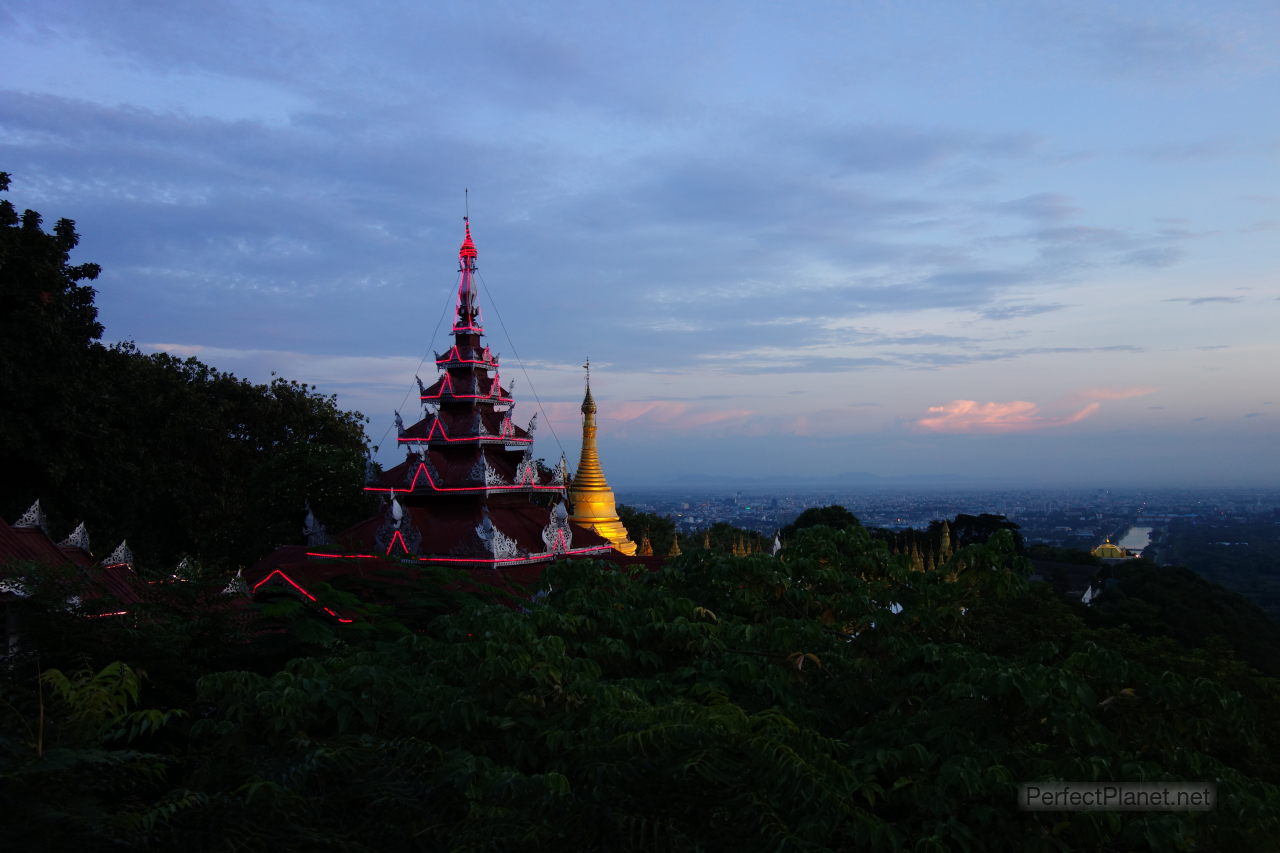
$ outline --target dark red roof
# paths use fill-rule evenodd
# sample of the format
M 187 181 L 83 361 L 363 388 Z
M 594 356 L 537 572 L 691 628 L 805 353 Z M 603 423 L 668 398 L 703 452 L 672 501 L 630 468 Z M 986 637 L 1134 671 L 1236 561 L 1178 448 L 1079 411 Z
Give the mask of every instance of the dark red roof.
M 127 605 L 142 600 L 136 575 L 129 567 L 121 565 L 106 567 L 97 566 L 92 556 L 78 548 L 58 545 L 40 528 L 15 528 L 0 518 L 0 574 L 6 564 L 25 561 L 47 566 L 66 566 L 75 568 L 91 584 L 89 592 L 91 596 L 106 594 Z
M 0 518 L 0 563 L 19 561 L 29 561 L 49 565 L 83 565 L 71 557 L 70 549 L 63 550 L 40 528 L 15 528 Z

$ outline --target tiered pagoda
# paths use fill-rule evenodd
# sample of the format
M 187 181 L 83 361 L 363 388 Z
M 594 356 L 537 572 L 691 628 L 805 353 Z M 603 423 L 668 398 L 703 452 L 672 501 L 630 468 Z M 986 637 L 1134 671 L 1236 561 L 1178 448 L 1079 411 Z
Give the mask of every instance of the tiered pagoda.
M 475 281 L 477 253 L 467 221 L 465 238 L 459 252 L 459 273 L 451 347 L 434 357 L 439 377 L 428 386 L 417 380 L 424 417 L 406 428 L 397 412 L 398 444 L 406 450 L 405 461 L 383 473 L 365 489 L 385 496 L 384 512 L 336 536 L 336 547 L 308 547 L 307 556 L 440 564 L 476 569 L 497 569 L 544 564 L 563 556 L 592 556 L 613 553 L 610 540 L 570 521 L 566 497 L 566 468 L 563 459 L 553 471 L 537 464 L 532 454 L 534 417 L 525 428 L 513 421 L 515 401 L 509 388 L 502 386 L 498 358 L 483 341 L 484 329 Z M 308 535 L 313 546 L 325 537 Z

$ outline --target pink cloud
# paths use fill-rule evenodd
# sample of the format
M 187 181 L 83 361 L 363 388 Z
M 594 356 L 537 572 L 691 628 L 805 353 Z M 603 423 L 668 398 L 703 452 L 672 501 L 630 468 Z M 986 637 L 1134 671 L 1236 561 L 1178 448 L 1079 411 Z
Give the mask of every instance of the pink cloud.
M 998 433 L 1026 431 L 1062 426 L 1078 422 L 1094 414 L 1101 406 L 1095 400 L 1072 414 L 1054 417 L 1042 415 L 1037 404 L 1025 401 L 995 402 L 981 403 L 969 400 L 954 400 L 942 405 L 929 407 L 927 416 L 919 419 L 915 426 L 926 431 L 944 433 Z

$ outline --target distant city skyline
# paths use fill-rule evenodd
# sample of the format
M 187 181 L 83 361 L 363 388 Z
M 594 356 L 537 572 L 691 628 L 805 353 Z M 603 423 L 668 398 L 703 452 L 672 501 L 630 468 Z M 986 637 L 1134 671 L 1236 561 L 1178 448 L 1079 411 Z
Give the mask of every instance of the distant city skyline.
M 393 412 L 414 413 L 414 374 L 434 375 L 424 356 L 445 346 L 467 188 L 490 344 L 516 388 L 520 421 L 544 408 L 536 454 L 577 462 L 583 358 L 591 357 L 604 470 L 616 491 L 684 478 L 814 478 L 860 472 L 886 479 L 943 477 L 1037 484 L 1264 485 L 1280 484 L 1280 281 L 1280 116 L 1271 107 L 1280 88 L 1280 7 L 1270 2 L 783 4 L 711 2 L 602 6 L 555 1 L 534 6 L 381 4 L 377 13 L 338 4 L 217 4 L 195 11 L 165 3 L 101 4 L 85 1 L 0 7 L 0 168 L 13 174 L 13 204 L 76 220 L 83 239 L 73 257 L 102 264 L 98 302 L 106 339 L 189 356 L 260 382 L 274 373 L 311 384 L 373 419 L 367 430 L 389 463 Z

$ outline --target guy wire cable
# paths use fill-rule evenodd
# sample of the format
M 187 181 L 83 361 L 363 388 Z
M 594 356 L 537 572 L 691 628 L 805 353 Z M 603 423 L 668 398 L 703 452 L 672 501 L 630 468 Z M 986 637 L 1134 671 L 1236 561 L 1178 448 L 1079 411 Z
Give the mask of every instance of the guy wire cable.
M 482 274 L 477 269 L 476 273 L 485 291 L 485 296 L 498 318 L 500 325 L 516 359 L 524 375 L 539 409 L 547 423 L 549 429 L 561 452 L 562 456 L 565 455 L 565 450 L 554 428 L 552 420 L 545 410 L 524 364 L 517 351 L 506 327 L 496 301 L 487 285 Z
M 420 377 L 420 371 L 428 355 L 434 352 L 432 347 L 444 319 L 448 311 L 453 291 L 448 290 L 450 297 L 444 300 L 442 311 L 436 325 L 429 339 L 428 349 L 423 355 L 415 371 L 415 377 Z M 380 447 L 392 428 L 393 424 L 387 427 L 375 447 Z M 412 392 L 413 386 L 407 391 L 397 412 L 402 410 Z

